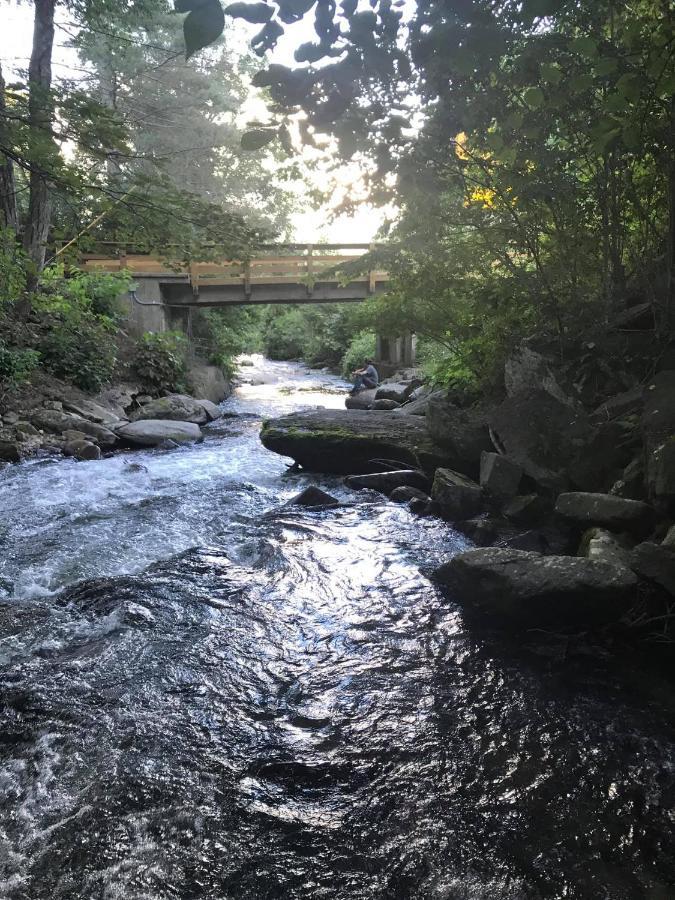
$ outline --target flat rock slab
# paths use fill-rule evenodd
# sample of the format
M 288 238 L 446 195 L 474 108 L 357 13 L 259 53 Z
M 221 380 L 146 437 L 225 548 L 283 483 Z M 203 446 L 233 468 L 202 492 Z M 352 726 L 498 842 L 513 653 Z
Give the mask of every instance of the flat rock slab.
M 153 447 L 161 445 L 164 441 L 173 441 L 177 443 L 192 443 L 200 440 L 202 435 L 199 426 L 193 423 L 176 421 L 150 419 L 129 423 L 116 429 L 116 434 L 122 439 L 136 445 Z
M 348 394 L 345 400 L 345 408 L 352 410 L 356 409 L 365 410 L 372 409 L 375 399 L 376 389 L 367 389 L 359 391 L 355 394 Z
M 431 480 L 422 472 L 418 470 L 404 469 L 369 474 L 348 476 L 345 481 L 347 486 L 356 490 L 368 489 L 377 491 L 384 494 L 388 494 L 399 487 L 411 487 L 428 493 L 431 488 Z
M 543 556 L 539 553 L 509 549 L 485 548 L 459 554 L 436 570 L 435 577 L 453 591 L 453 599 L 520 626 L 530 627 L 599 625 L 617 621 L 625 612 L 634 598 L 637 584 L 637 577 L 628 569 L 588 559 L 564 556 Z
M 376 461 L 385 460 L 400 464 L 402 468 L 420 468 L 425 471 L 431 471 L 445 462 L 445 453 L 430 439 L 423 419 L 416 417 L 398 418 L 388 412 L 357 410 L 330 410 L 318 409 L 292 414 L 265 422 L 260 435 L 263 445 L 269 450 L 292 458 L 306 470 L 339 474 L 356 474 L 380 471 L 383 467 Z
M 601 526 L 616 531 L 629 531 L 633 533 L 647 533 L 654 524 L 654 510 L 646 503 L 601 493 L 577 492 L 567 492 L 559 495 L 556 502 L 555 511 L 568 521 L 582 527 Z

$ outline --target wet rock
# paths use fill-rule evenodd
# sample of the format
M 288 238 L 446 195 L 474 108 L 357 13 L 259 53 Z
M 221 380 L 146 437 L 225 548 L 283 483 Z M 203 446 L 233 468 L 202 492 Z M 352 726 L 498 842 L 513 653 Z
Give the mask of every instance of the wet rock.
M 400 487 L 409 487 L 428 493 L 431 487 L 431 481 L 425 473 L 419 470 L 403 469 L 370 474 L 349 476 L 345 480 L 345 484 L 349 487 L 356 490 L 365 489 L 371 489 L 388 495 L 394 490 Z
M 193 423 L 169 420 L 154 420 L 150 419 L 128 423 L 116 428 L 116 434 L 121 438 L 129 443 L 141 446 L 159 446 L 167 439 L 179 444 L 195 442 L 201 440 L 201 432 L 199 426 Z
M 408 486 L 402 486 L 394 489 L 389 496 L 392 501 L 401 503 L 410 501 L 416 499 L 424 501 L 425 505 L 429 502 L 429 497 L 424 491 L 414 487 Z
M 662 546 L 667 547 L 671 547 L 675 548 L 675 524 L 668 529 L 668 530 L 662 542 Z
M 147 467 L 140 463 L 134 462 L 126 462 L 124 466 L 123 472 L 128 474 L 139 473 L 147 473 L 148 471 Z
M 578 553 L 579 556 L 617 566 L 629 567 L 630 557 L 630 546 L 618 536 L 604 529 L 596 527 L 586 531 L 582 537 Z
M 644 542 L 635 547 L 630 556 L 630 567 L 641 577 L 657 584 L 675 597 L 675 546 Z
M 330 494 L 315 486 L 309 486 L 285 504 L 287 506 L 322 507 L 333 507 L 339 505 L 339 500 Z
M 0 461 L 9 462 L 19 462 L 22 457 L 22 453 L 20 443 L 14 440 L 8 440 L 0 439 Z
M 429 437 L 423 420 L 416 417 L 401 418 L 382 411 L 316 409 L 292 414 L 265 422 L 260 437 L 264 446 L 273 451 L 292 458 L 306 470 L 346 474 L 376 472 L 382 468 L 381 460 L 395 461 L 403 468 L 409 467 L 430 470 L 443 463 L 444 454 Z
M 555 511 L 566 520 L 582 527 L 593 525 L 602 526 L 613 531 L 627 531 L 631 533 L 644 534 L 650 531 L 655 521 L 654 510 L 644 502 L 625 499 L 608 494 L 579 492 L 562 493 L 556 500 Z
M 519 525 L 532 525 L 540 522 L 552 512 L 553 506 L 549 499 L 537 494 L 515 496 L 503 507 L 502 512 L 507 519 Z
M 376 399 L 373 403 L 372 408 L 376 410 L 391 411 L 397 409 L 402 405 L 400 403 L 394 400 L 386 399 Z
M 132 413 L 130 418 L 133 423 L 144 420 L 153 420 L 189 422 L 198 425 L 206 424 L 209 420 L 209 415 L 201 403 L 186 395 L 172 394 L 153 400 Z
M 68 441 L 64 446 L 64 455 L 74 457 L 80 460 L 97 460 L 101 458 L 101 452 L 100 448 L 91 442 L 86 440 Z
M 44 400 L 42 405 L 44 409 L 50 410 L 59 411 L 63 409 L 63 405 L 61 401 L 55 400 Z
M 177 441 L 169 438 L 163 440 L 158 444 L 156 449 L 162 451 L 171 451 L 177 449 L 180 445 Z
M 135 401 L 139 406 L 143 406 L 153 401 L 153 397 L 148 394 L 141 394 L 135 397 Z
M 479 477 L 480 458 L 482 451 L 491 451 L 495 449 L 490 437 L 487 411 L 480 407 L 461 408 L 448 400 L 446 394 L 436 392 L 429 397 L 426 419 L 427 427 L 432 440 L 446 452 L 446 465 L 473 478 Z
M 418 516 L 424 516 L 432 514 L 431 513 L 429 501 L 414 497 L 408 503 L 411 513 Z
M 583 558 L 562 556 L 543 556 L 538 553 L 510 549 L 484 548 L 461 553 L 437 569 L 434 576 L 451 589 L 454 600 L 501 617 L 514 624 L 530 627 L 598 625 L 617 621 L 627 609 L 634 598 L 637 580 L 630 570 Z
M 214 421 L 222 417 L 222 410 L 218 405 L 206 399 L 198 399 L 196 402 L 202 406 L 206 413 L 209 421 Z
M 501 537 L 494 543 L 500 547 L 533 552 L 545 555 L 561 556 L 574 554 L 576 547 L 576 536 L 567 528 L 556 527 L 553 523 L 521 531 L 510 537 Z
M 459 521 L 472 518 L 480 511 L 482 504 L 482 496 L 480 486 L 469 478 L 458 472 L 447 468 L 440 467 L 436 470 L 432 487 L 431 497 L 439 506 L 442 516 L 451 521 Z
M 355 394 L 349 394 L 345 399 L 345 405 L 347 409 L 354 410 L 365 410 L 372 409 L 375 399 L 376 389 L 361 390 Z
M 10 411 L 6 413 L 2 416 L 2 420 L 5 425 L 13 425 L 17 424 L 20 420 L 19 414 Z
M 491 497 L 500 501 L 508 501 L 517 495 L 523 472 L 522 467 L 505 456 L 492 452 L 482 451 L 480 466 L 480 487 Z

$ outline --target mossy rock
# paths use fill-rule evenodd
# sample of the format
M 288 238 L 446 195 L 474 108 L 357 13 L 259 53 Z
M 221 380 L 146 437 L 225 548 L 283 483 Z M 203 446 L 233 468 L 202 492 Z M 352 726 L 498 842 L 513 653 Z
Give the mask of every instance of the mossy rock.
M 446 453 L 433 442 L 428 433 L 424 421 L 413 417 L 392 419 L 391 413 L 360 410 L 312 410 L 265 421 L 260 435 L 263 445 L 269 450 L 292 458 L 306 470 L 339 474 L 353 474 L 379 471 L 383 467 L 376 461 L 386 460 L 400 464 L 401 468 L 411 467 L 431 471 L 446 462 Z

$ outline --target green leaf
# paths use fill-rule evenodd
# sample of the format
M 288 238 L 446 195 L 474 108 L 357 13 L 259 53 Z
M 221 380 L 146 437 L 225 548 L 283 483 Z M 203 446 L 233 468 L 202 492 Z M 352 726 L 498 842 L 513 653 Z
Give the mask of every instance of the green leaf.
M 579 93 L 586 91 L 593 86 L 593 76 L 589 73 L 583 73 L 572 78 L 569 83 L 569 86 L 572 92 Z
M 544 63 L 541 67 L 541 74 L 544 81 L 555 85 L 559 84 L 562 78 L 562 71 L 556 64 Z
M 219 0 L 178 0 L 175 9 L 179 12 L 189 11 L 183 23 L 186 59 L 188 59 L 195 53 L 214 42 L 223 32 L 225 20 L 222 7 Z
M 256 151 L 262 148 L 268 144 L 278 136 L 278 129 L 254 129 L 244 133 L 241 138 L 241 149 L 248 152 Z
M 629 124 L 622 130 L 622 140 L 628 150 L 637 150 L 641 147 L 642 143 L 640 128 L 634 124 Z
M 251 3 L 243 2 L 236 2 L 229 5 L 225 8 L 225 14 L 229 15 L 235 18 L 241 18 L 253 24 L 264 24 L 270 20 L 274 11 L 272 7 L 263 2 L 255 2 Z
M 635 73 L 627 73 L 620 77 L 616 83 L 616 88 L 619 93 L 628 100 L 635 103 L 640 97 L 643 81 L 641 77 Z
M 569 44 L 570 49 L 590 59 L 595 58 L 598 53 L 597 43 L 591 36 L 581 36 L 575 39 Z
M 523 93 L 523 99 L 527 105 L 534 109 L 537 109 L 543 105 L 545 98 L 544 92 L 539 87 L 530 87 Z
M 624 114 L 628 108 L 627 98 L 616 92 L 608 96 L 605 101 L 605 109 L 609 112 L 617 114 Z
M 594 69 L 597 76 L 605 76 L 614 73 L 618 67 L 618 60 L 614 58 L 603 58 L 596 61 L 594 65 Z
M 495 151 L 500 151 L 504 146 L 504 140 L 502 136 L 499 132 L 494 131 L 489 133 L 488 134 L 486 140 L 487 143 L 490 148 Z
M 526 0 L 523 4 L 523 15 L 529 22 L 537 18 L 542 18 L 552 16 L 559 12 L 564 3 L 559 0 Z
M 510 113 L 504 120 L 504 127 L 514 130 L 520 129 L 524 120 L 524 116 L 522 112 L 517 110 Z

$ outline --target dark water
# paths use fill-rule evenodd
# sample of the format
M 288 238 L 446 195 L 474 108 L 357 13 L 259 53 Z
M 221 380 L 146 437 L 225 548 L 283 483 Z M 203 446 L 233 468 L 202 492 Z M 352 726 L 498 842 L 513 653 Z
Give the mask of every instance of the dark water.
M 60 461 L 18 466 L 0 473 L 4 526 L 2 574 L 7 597 L 0 613 L 0 898 L 29 898 L 218 898 L 364 898 L 670 898 L 675 896 L 675 734 L 669 697 L 609 660 L 558 660 L 511 645 L 462 618 L 459 606 L 437 592 L 423 573 L 432 563 L 465 546 L 458 534 L 437 521 L 413 519 L 402 507 L 348 492 L 334 478 L 316 480 L 353 504 L 333 511 L 266 514 L 311 480 L 285 477 L 284 461 L 259 447 L 255 414 L 310 403 L 341 404 L 341 396 L 288 391 L 295 386 L 335 389 L 336 380 L 279 364 L 268 366 L 274 385 L 244 388 L 227 406 L 243 416 L 220 423 L 200 447 L 87 463 Z

